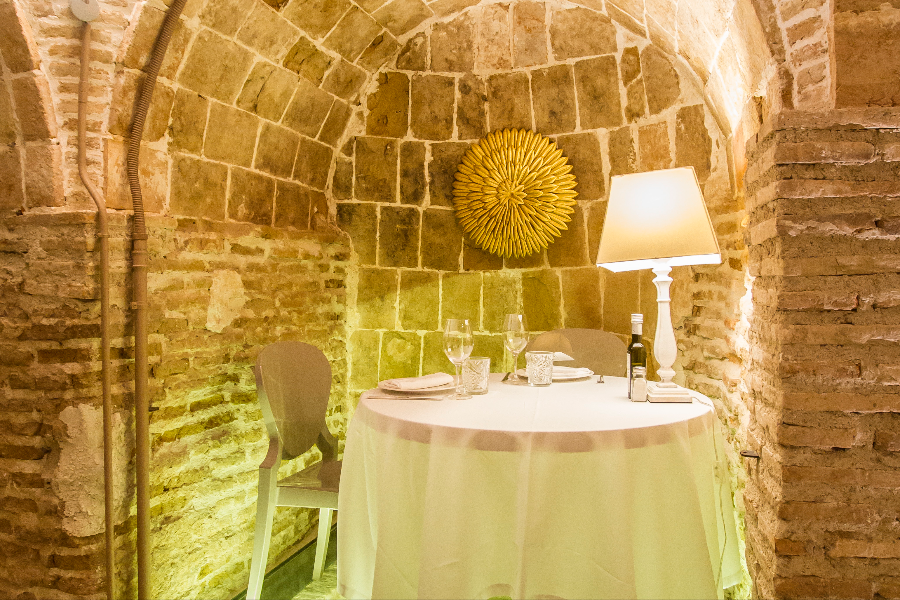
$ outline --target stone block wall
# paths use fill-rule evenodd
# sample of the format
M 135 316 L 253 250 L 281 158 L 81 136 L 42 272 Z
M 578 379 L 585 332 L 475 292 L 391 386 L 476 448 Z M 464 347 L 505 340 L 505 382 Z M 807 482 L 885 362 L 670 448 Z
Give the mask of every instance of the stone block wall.
M 232 4 L 213 0 L 200 7 L 189 3 L 174 35 L 157 84 L 143 139 L 142 157 L 146 204 L 152 212 L 306 229 L 329 216 L 325 189 L 335 150 L 352 115 L 361 88 L 398 46 L 392 35 L 358 9 L 348 11 L 349 3 L 319 2 L 314 6 L 298 2 L 274 8 L 257 1 L 238 16 Z M 125 145 L 140 74 L 165 13 L 154 5 L 146 4 L 128 32 L 117 57 L 115 83 L 104 155 L 106 188 L 112 207 L 128 208 L 130 201 L 124 167 Z
M 334 371 L 329 427 L 341 437 L 346 420 L 345 294 L 349 249 L 343 237 L 325 233 L 290 231 L 202 219 L 150 217 L 149 321 L 151 368 L 151 449 L 152 597 L 230 597 L 246 583 L 255 512 L 257 470 L 267 447 L 250 368 L 261 345 L 280 339 L 296 339 L 315 344 L 326 352 Z M 0 462 L 3 468 L 0 531 L 3 546 L 0 596 L 45 597 L 50 588 L 59 598 L 97 596 L 103 589 L 103 498 L 98 307 L 94 260 L 94 216 L 88 212 L 5 217 L 0 230 L 0 288 L 4 300 L 0 333 Z M 124 598 L 134 594 L 133 419 L 131 339 L 127 296 L 129 225 L 123 215 L 114 215 L 111 222 L 113 403 L 115 407 L 118 593 Z M 312 526 L 310 510 L 279 508 L 273 533 L 272 558 L 296 542 Z M 315 457 L 315 451 L 283 466 L 287 474 Z
M 54 207 L 62 203 L 61 166 L 62 158 L 59 144 L 55 140 L 58 130 L 56 119 L 50 107 L 50 90 L 48 81 L 41 68 L 41 60 L 30 34 L 22 25 L 23 11 L 10 0 L 4 0 L 0 5 L 0 214 L 34 208 Z
M 451 369 L 440 348 L 441 324 L 448 317 L 470 317 L 476 334 L 475 353 L 492 357 L 495 372 L 507 369 L 500 333 L 504 313 L 524 311 L 534 332 L 566 327 L 596 327 L 628 336 L 630 312 L 645 313 L 645 337 L 652 340 L 656 316 L 656 293 L 651 272 L 613 274 L 594 267 L 611 175 L 686 165 L 694 166 L 704 186 L 727 261 L 720 269 L 697 270 L 711 280 L 701 304 L 719 307 L 701 314 L 725 323 L 731 298 L 729 277 L 743 282 L 742 242 L 739 232 L 741 205 L 734 202 L 723 138 L 690 75 L 679 62 L 600 12 L 580 7 L 564 7 L 553 3 L 517 2 L 472 7 L 413 36 L 379 75 L 365 102 L 365 122 L 338 155 L 331 183 L 339 225 L 350 234 L 360 266 L 356 302 L 357 319 L 351 342 L 353 392 L 368 389 L 381 379 Z M 452 209 L 452 179 L 463 153 L 487 132 L 508 127 L 523 127 L 550 136 L 569 158 L 578 181 L 578 206 L 567 231 L 542 254 L 503 260 L 473 246 L 462 236 Z M 727 340 L 713 350 L 699 340 L 685 344 L 728 359 Z M 691 297 L 681 304 L 687 318 L 696 302 Z M 685 269 L 677 277 L 703 277 Z M 703 333 L 711 338 L 721 333 L 713 327 Z M 678 321 L 679 333 L 685 332 L 688 324 Z
M 762 458 L 749 464 L 746 490 L 748 563 L 760 597 L 883 598 L 900 596 L 898 529 L 900 396 L 897 392 L 898 262 L 896 248 L 900 178 L 900 120 L 886 111 L 842 110 L 827 114 L 785 113 L 766 124 L 753 143 L 747 175 L 750 264 L 754 308 L 749 335 L 752 349 L 747 376 L 750 437 Z

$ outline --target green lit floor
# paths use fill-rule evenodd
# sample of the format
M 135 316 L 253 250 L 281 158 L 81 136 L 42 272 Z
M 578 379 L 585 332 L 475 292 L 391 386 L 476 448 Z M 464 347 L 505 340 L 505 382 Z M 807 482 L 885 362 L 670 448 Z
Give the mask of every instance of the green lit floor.
M 318 581 L 312 581 L 312 574 L 315 552 L 315 544 L 311 544 L 297 553 L 267 574 L 261 592 L 261 600 L 337 600 L 342 598 L 336 591 L 337 582 L 336 547 L 337 549 L 336 529 L 332 529 L 323 575 Z M 232 600 L 246 600 L 245 592 Z

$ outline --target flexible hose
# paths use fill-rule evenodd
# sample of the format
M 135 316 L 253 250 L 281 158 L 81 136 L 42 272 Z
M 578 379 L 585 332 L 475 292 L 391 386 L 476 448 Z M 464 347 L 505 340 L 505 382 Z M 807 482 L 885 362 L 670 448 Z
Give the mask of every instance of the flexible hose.
M 149 464 L 150 460 L 148 380 L 149 374 L 147 327 L 147 234 L 139 176 L 139 163 L 140 145 L 147 113 L 151 102 L 156 80 L 175 26 L 187 0 L 175 0 L 168 9 L 145 70 L 145 76 L 136 105 L 126 158 L 126 170 L 134 208 L 132 265 L 135 354 L 135 404 L 137 536 L 138 572 L 138 600 L 148 600 L 150 587 L 149 538 L 150 525 L 149 504 Z
M 109 290 L 109 268 L 108 225 L 105 199 L 89 177 L 86 158 L 86 121 L 91 39 L 91 23 L 84 23 L 81 51 L 78 110 L 78 167 L 80 178 L 97 206 L 98 214 L 98 236 L 100 243 L 101 363 L 103 418 L 104 483 L 105 514 L 106 590 L 107 600 L 114 600 L 114 511 L 112 450 L 113 446 L 112 433 L 112 418 L 113 412 L 110 389 Z

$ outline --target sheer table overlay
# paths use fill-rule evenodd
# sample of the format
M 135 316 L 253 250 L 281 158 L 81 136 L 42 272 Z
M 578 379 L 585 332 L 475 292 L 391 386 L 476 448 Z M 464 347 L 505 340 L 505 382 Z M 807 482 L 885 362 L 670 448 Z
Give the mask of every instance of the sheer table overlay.
M 347 598 L 603 598 L 715 598 L 740 580 L 740 563 L 730 490 L 721 447 L 716 446 L 714 413 L 699 393 L 692 404 L 631 403 L 626 397 L 625 378 L 608 377 L 603 385 L 594 380 L 554 384 L 545 388 L 508 386 L 493 378 L 488 394 L 461 401 L 362 398 L 348 430 L 342 473 L 338 543 L 338 591 Z

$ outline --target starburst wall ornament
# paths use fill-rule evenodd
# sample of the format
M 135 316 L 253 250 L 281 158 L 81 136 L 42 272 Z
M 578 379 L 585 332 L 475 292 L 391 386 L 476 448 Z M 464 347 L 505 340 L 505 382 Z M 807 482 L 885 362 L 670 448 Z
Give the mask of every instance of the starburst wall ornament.
M 504 129 L 489 134 L 466 152 L 455 176 L 454 189 L 454 205 L 459 223 L 473 242 L 486 251 L 504 257 L 522 257 L 543 250 L 566 229 L 575 205 L 575 177 L 570 172 L 572 168 L 555 143 L 533 131 Z

